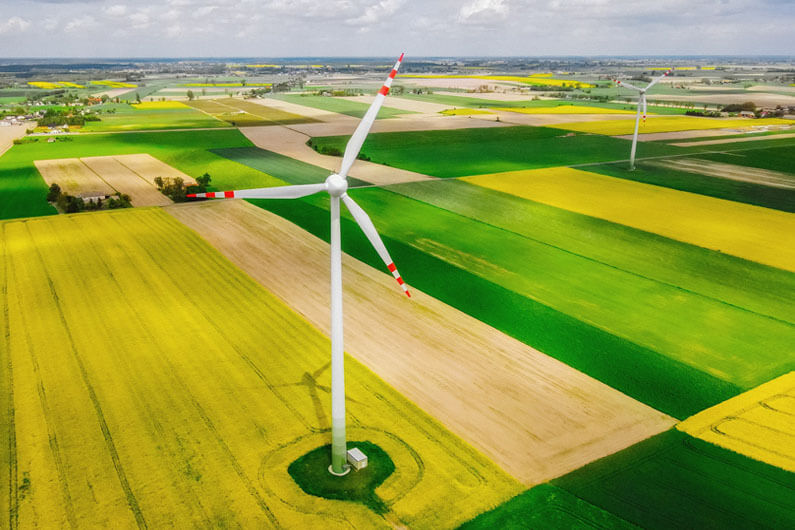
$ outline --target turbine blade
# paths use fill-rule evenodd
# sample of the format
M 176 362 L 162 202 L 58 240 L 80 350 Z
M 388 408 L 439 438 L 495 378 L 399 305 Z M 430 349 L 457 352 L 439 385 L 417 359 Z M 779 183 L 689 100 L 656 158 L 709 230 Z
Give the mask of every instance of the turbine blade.
M 363 143 L 376 117 L 391 86 L 392 81 L 396 75 L 405 54 L 401 54 L 375 98 L 375 99 L 355 130 L 348 143 L 345 150 L 339 175 L 345 179 L 351 167 L 358 156 Z
M 185 195 L 190 198 L 269 198 L 290 199 L 304 197 L 327 189 L 325 182 L 317 184 L 285 186 L 216 192 L 210 192 L 189 194 Z
M 642 110 L 643 116 L 643 120 L 644 124 L 645 124 L 647 113 L 647 101 L 645 93 L 643 93 L 641 97 L 642 99 L 642 104 L 643 108 Z
M 624 82 L 616 79 L 613 80 L 618 84 L 616 85 L 618 85 L 622 87 L 639 91 L 642 90 L 629 83 Z
M 647 90 L 656 84 L 665 77 L 669 75 L 671 71 L 673 70 L 669 69 L 661 75 L 656 78 L 653 79 L 646 88 L 646 90 Z
M 408 297 L 411 296 L 405 283 L 399 274 L 386 248 L 369 216 L 351 197 L 344 193 L 341 197 L 346 206 L 372 245 L 396 280 Z

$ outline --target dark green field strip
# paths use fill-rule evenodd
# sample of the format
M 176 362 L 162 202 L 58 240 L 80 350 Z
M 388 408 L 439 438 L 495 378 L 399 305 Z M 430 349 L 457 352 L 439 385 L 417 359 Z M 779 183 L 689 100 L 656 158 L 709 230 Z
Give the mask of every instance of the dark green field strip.
M 454 107 L 481 108 L 501 107 L 506 108 L 539 108 L 554 107 L 562 105 L 570 105 L 636 111 L 635 103 L 607 103 L 585 100 L 533 100 L 529 95 L 527 100 L 509 101 L 491 100 L 483 98 L 477 98 L 466 96 L 456 96 L 444 94 L 404 94 L 397 97 L 419 101 L 423 101 L 447 105 Z M 658 114 L 684 114 L 687 109 L 655 106 L 649 105 L 649 111 Z
M 795 528 L 795 474 L 762 463 L 694 438 L 672 429 L 618 453 L 595 462 L 552 482 L 556 486 L 563 489 L 592 504 L 645 528 Z
M 600 135 L 572 134 L 554 128 L 518 126 L 514 127 L 463 129 L 444 131 L 424 131 L 370 134 L 364 144 L 361 153 L 374 162 L 438 177 L 455 177 L 518 170 L 619 160 L 627 159 L 631 143 L 625 140 Z M 644 156 L 658 156 L 682 153 L 678 148 L 665 144 L 644 144 Z M 323 146 L 343 150 L 349 136 L 313 138 L 316 148 Z
M 521 295 L 405 243 L 412 238 L 394 238 L 385 230 L 380 234 L 408 283 L 458 309 L 554 357 L 655 408 L 679 418 L 684 418 L 739 393 L 738 387 L 683 364 Z M 328 241 L 329 225 L 326 198 L 318 197 L 292 201 L 251 201 L 256 205 L 267 209 L 297 224 L 323 240 Z M 342 217 L 343 250 L 379 270 L 385 268 L 355 223 L 347 217 Z M 384 225 L 376 210 L 364 204 L 380 231 Z
M 715 177 L 664 167 L 664 161 L 657 160 L 652 163 L 641 161 L 637 162 L 635 171 L 630 171 L 626 163 L 597 164 L 581 168 L 588 171 L 601 174 L 718 198 L 795 213 L 795 190 L 782 189 L 755 183 Z M 738 164 L 741 159 L 735 155 L 719 155 L 701 154 L 697 157 L 724 163 Z
M 459 527 L 460 530 L 524 529 L 531 528 L 556 529 L 591 528 L 632 529 L 637 527 L 609 512 L 590 504 L 560 488 L 547 484 L 541 484 L 515 497 L 497 508 L 482 514 Z
M 367 111 L 370 105 L 361 102 L 326 96 L 310 96 L 295 94 L 275 94 L 268 96 L 273 98 L 308 107 L 334 112 L 359 118 L 362 118 Z M 377 117 L 379 119 L 392 118 L 399 115 L 406 114 L 413 114 L 415 112 L 389 107 L 387 102 L 380 110 Z
M 35 166 L 21 162 L 14 157 L 13 149 L 0 158 L 0 219 L 5 219 L 21 217 L 49 215 L 57 213 L 56 209 L 46 201 L 46 197 L 48 188 Z
M 710 153 L 699 156 L 713 161 L 771 170 L 795 174 L 795 138 L 788 138 L 772 142 L 766 141 L 758 141 L 752 146 L 743 143 L 735 144 L 736 149 L 729 150 L 725 153 Z M 712 147 L 724 147 L 723 143 Z M 748 148 L 741 150 L 741 146 Z

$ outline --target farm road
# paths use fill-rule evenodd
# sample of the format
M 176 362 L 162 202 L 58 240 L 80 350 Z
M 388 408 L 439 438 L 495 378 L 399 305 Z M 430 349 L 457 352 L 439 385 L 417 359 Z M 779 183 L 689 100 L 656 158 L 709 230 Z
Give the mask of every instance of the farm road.
M 672 426 L 675 420 L 413 288 L 411 300 L 402 295 L 390 274 L 376 270 L 348 255 L 343 255 L 344 293 L 346 312 L 346 351 L 374 371 L 389 384 L 528 486 L 556 477 L 596 459 L 611 454 Z M 201 235 L 230 260 L 328 335 L 328 244 L 278 216 L 243 201 L 229 200 L 167 206 L 165 210 Z

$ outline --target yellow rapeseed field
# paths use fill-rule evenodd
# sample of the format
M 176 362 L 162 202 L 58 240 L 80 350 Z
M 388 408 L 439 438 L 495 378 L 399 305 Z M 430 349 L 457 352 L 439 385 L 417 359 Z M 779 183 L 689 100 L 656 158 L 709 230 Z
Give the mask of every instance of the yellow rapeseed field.
M 558 105 L 560 106 L 538 107 L 496 107 L 491 109 L 498 111 L 507 111 L 528 114 L 633 114 L 637 111 L 635 111 L 587 106 L 569 105 Z
M 618 223 L 786 270 L 795 271 L 795 214 L 671 189 L 603 175 L 566 167 L 516 171 L 469 177 L 463 179 L 475 184 L 553 206 Z
M 776 118 L 751 119 L 747 118 L 734 119 L 708 118 L 681 116 L 649 117 L 645 123 L 641 122 L 639 129 L 639 134 L 726 128 L 746 128 L 770 125 L 793 124 L 792 120 Z M 608 120 L 604 121 L 581 122 L 547 125 L 552 127 L 580 132 L 600 134 L 613 136 L 633 134 L 635 122 L 631 120 Z
M 183 225 L 160 209 L 150 208 L 5 221 L 0 224 L 2 303 L 0 320 L 8 345 L 1 350 L 0 377 L 3 400 L 0 418 L 14 436 L 0 436 L 0 510 L 19 528 L 243 527 L 248 528 L 368 528 L 394 526 L 437 528 L 458 524 L 522 491 L 519 484 L 350 357 L 346 359 L 349 439 L 370 440 L 387 450 L 398 469 L 376 492 L 390 509 L 383 518 L 359 504 L 321 499 L 304 494 L 286 473 L 287 464 L 307 451 L 330 441 L 329 340 Z
M 180 109 L 186 109 L 191 107 L 179 101 L 152 101 L 148 102 L 143 102 L 130 105 L 137 110 L 157 110 Z
M 28 84 L 37 88 L 46 89 L 55 89 L 62 88 L 56 83 L 40 81 L 31 81 L 33 82 L 28 82 Z
M 86 88 L 82 85 L 78 84 L 72 82 L 60 81 L 56 83 L 62 87 L 73 88 Z
M 792 419 L 795 415 L 795 371 L 786 374 L 697 414 L 677 425 L 677 429 L 704 440 L 750 457 L 790 471 L 795 472 L 795 423 Z

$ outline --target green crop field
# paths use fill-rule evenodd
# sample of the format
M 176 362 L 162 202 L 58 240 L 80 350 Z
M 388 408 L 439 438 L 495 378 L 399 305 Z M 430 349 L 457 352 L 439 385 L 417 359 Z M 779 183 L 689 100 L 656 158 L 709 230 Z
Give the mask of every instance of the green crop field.
M 518 126 L 509 127 L 369 134 L 361 153 L 374 162 L 386 164 L 437 177 L 451 177 L 564 165 L 570 165 L 628 158 L 630 144 L 625 140 L 596 135 L 574 134 L 569 136 L 554 128 Z M 643 144 L 643 156 L 655 156 L 681 153 L 677 148 L 661 144 Z M 344 150 L 349 136 L 313 138 L 314 145 Z
M 305 106 L 337 113 L 348 115 L 353 117 L 362 118 L 370 106 L 365 103 L 327 96 L 318 96 L 291 94 L 274 94 L 267 96 L 277 99 Z M 399 115 L 406 114 L 411 114 L 414 112 L 388 107 L 388 99 L 386 103 L 380 110 L 377 117 L 379 119 L 392 118 Z
M 791 274 L 633 229 L 478 188 L 456 181 L 403 184 L 389 189 L 358 189 L 350 192 L 369 211 L 382 235 L 389 238 L 391 251 L 409 283 L 615 387 L 636 398 L 677 417 L 684 417 L 791 368 L 793 363 L 779 355 L 795 337 L 792 330 L 793 317 L 789 297 L 795 294 L 795 282 Z M 266 201 L 259 204 L 290 219 L 323 238 L 329 237 L 322 221 L 327 215 L 313 211 L 327 207 L 323 197 L 288 202 Z M 306 179 L 291 181 L 292 171 L 269 161 L 279 159 L 253 150 L 228 150 L 223 153 L 291 183 L 307 183 Z M 373 254 L 355 227 L 350 225 L 344 239 L 346 250 L 376 266 Z
M 4 425 L 12 424 L 15 437 L 2 436 L 0 456 L 1 510 L 15 528 L 166 526 L 178 521 L 190 526 L 311 527 L 335 521 L 363 528 L 391 524 L 430 529 L 460 523 L 520 492 L 520 485 L 353 359 L 345 360 L 351 436 L 381 446 L 400 469 L 378 489 L 383 516 L 363 506 L 303 495 L 289 477 L 286 467 L 305 452 L 329 443 L 328 416 L 314 402 L 327 400 L 329 340 L 161 208 L 151 208 L 6 221 L 0 224 L 2 325 L 7 342 L 0 355 Z M 316 374 L 317 387 L 303 383 L 307 374 Z
M 101 121 L 95 122 L 87 122 L 80 130 L 84 132 L 101 132 L 189 128 L 204 128 L 227 127 L 227 123 L 190 108 L 174 109 L 142 110 L 135 109 L 118 104 L 115 114 L 100 114 Z
M 605 103 L 587 100 L 535 100 L 531 99 L 516 101 L 504 101 L 464 96 L 455 96 L 444 94 L 404 94 L 398 97 L 420 101 L 424 101 L 457 107 L 482 108 L 498 108 L 502 107 L 531 108 L 555 107 L 561 105 L 568 105 L 598 107 L 608 109 L 637 111 L 634 103 Z M 660 114 L 684 114 L 685 109 L 648 105 L 649 113 Z
M 626 520 L 646 528 L 792 528 L 795 524 L 795 474 L 748 458 L 694 438 L 675 430 L 671 430 L 578 470 L 551 483 L 569 492 L 583 500 L 608 511 Z
M 459 527 L 460 530 L 515 530 L 531 528 L 559 529 L 586 528 L 635 529 L 634 525 L 607 511 L 593 505 L 560 488 L 547 484 L 541 484 L 512 499 L 499 507 L 483 514 Z

